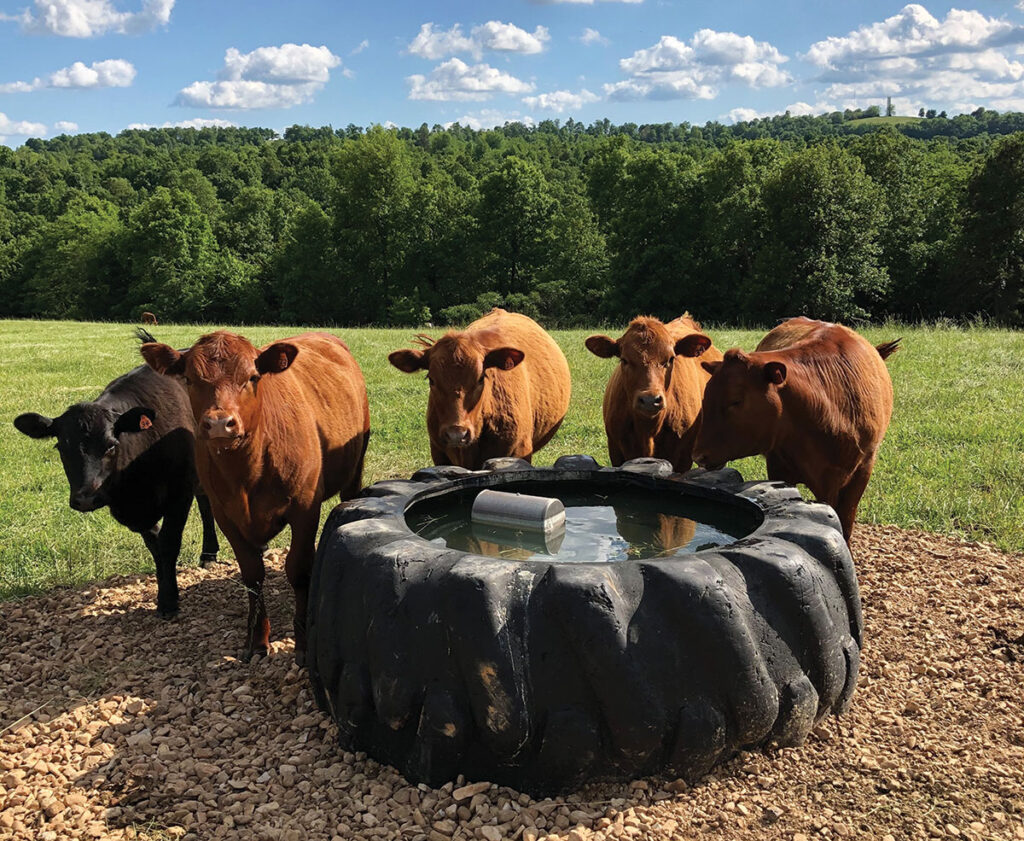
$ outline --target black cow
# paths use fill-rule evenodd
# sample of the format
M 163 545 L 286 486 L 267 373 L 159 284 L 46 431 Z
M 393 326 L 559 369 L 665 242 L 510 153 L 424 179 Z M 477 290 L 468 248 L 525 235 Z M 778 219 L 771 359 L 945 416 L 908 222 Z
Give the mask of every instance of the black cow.
M 162 376 L 144 364 L 111 382 L 94 401 L 72 405 L 59 417 L 51 418 L 35 413 L 20 414 L 14 421 L 15 428 L 34 439 L 54 437 L 70 487 L 70 508 L 87 513 L 109 505 L 113 518 L 131 530 L 140 533 L 155 561 L 158 585 L 157 614 L 168 619 L 178 612 L 177 561 L 181 546 L 182 533 L 195 495 L 203 525 L 201 564 L 216 560 L 219 546 L 210 504 L 200 489 L 194 463 L 194 422 L 186 391 L 175 379 Z

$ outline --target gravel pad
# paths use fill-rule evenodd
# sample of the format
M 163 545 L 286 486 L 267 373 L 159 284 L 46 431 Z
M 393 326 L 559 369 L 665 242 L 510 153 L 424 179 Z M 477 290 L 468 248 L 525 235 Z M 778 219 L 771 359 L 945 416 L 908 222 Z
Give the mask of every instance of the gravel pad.
M 1024 839 L 1024 558 L 972 543 L 886 527 L 858 526 L 853 545 L 864 607 L 865 639 L 857 692 L 846 715 L 819 723 L 803 747 L 741 754 L 695 785 L 662 777 L 586 788 L 559 800 L 540 800 L 482 781 L 457 780 L 438 789 L 408 785 L 395 771 L 358 755 L 339 751 L 333 724 L 314 707 L 306 676 L 293 665 L 291 639 L 275 640 L 268 658 L 248 664 L 234 659 L 245 605 L 234 564 L 180 570 L 181 615 L 170 623 L 153 616 L 154 576 L 121 577 L 81 590 L 61 592 L 0 604 L 0 838 L 53 840 L 70 838 L 401 839 L 424 841 L 560 838 L 575 841 L 621 838 L 811 839 L 845 837 Z M 279 552 L 269 559 L 267 601 L 273 627 L 287 627 L 291 600 Z

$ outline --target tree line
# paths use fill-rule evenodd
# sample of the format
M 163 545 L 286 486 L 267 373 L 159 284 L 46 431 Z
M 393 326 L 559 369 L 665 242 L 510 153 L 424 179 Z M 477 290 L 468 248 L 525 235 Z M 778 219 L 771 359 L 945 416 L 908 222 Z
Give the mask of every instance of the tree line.
M 163 320 L 358 325 L 463 324 L 496 304 L 542 318 L 547 326 L 620 322 L 640 312 L 671 318 L 687 309 L 706 321 L 757 324 L 800 313 L 833 320 L 983 318 L 1012 326 L 1024 322 L 1024 115 L 977 110 L 974 114 L 879 125 L 870 110 L 811 117 L 778 116 L 730 126 L 674 124 L 643 126 L 549 121 L 482 131 L 459 127 L 381 128 L 292 126 L 280 137 L 267 128 L 155 129 L 32 140 L 15 150 L 0 146 L 0 316 L 130 320 L 149 309 Z

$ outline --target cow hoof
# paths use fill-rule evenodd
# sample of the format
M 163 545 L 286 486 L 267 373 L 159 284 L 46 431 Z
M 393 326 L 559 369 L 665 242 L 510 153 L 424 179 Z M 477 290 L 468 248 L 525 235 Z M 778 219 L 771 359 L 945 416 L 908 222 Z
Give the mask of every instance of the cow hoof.
M 201 568 L 206 568 L 209 564 L 218 563 L 218 555 L 215 553 L 202 553 L 200 556 L 199 561 Z
M 158 617 L 164 620 L 171 620 L 176 618 L 179 614 L 179 608 L 176 606 L 172 608 L 162 607 L 157 607 L 156 612 Z
M 667 774 L 693 781 L 740 750 L 775 744 L 797 745 L 822 716 L 845 709 L 856 682 L 862 626 L 854 565 L 833 511 L 804 501 L 795 490 L 763 482 L 745 483 L 736 471 L 675 475 L 666 461 L 638 460 L 613 470 L 576 456 L 549 467 L 443 474 L 420 472 L 421 481 L 379 483 L 333 511 L 323 531 L 310 583 L 307 618 L 309 676 L 318 704 L 333 717 L 344 740 L 399 770 L 411 783 L 442 784 L 460 774 L 540 795 L 576 788 L 583 780 Z M 444 498 L 467 500 L 469 493 L 487 488 L 555 495 L 560 482 L 570 491 L 585 482 L 599 496 L 603 488 L 697 498 L 703 506 L 727 507 L 738 520 L 735 541 L 689 553 L 577 563 L 546 558 L 533 548 L 527 558 L 489 556 L 436 545 L 415 532 L 406 512 L 425 517 L 444 510 Z
M 238 654 L 238 659 L 245 662 L 254 662 L 267 657 L 269 652 L 268 648 L 262 647 L 256 647 L 258 648 L 246 649 Z

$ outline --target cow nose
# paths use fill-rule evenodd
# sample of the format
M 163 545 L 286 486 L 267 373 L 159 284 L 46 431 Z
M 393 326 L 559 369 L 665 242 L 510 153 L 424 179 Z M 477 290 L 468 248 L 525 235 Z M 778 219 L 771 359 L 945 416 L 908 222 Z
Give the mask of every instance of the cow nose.
M 662 395 L 641 394 L 637 398 L 637 404 L 639 409 L 646 412 L 654 413 L 660 411 L 664 405 L 664 399 Z
M 446 440 L 449 445 L 454 446 L 465 446 L 469 444 L 471 435 L 469 429 L 463 426 L 456 425 L 448 427 L 446 431 Z
M 69 504 L 72 509 L 81 512 L 89 512 L 101 507 L 100 502 L 97 498 L 97 494 L 96 490 L 88 489 L 82 489 L 73 494 L 70 498 Z
M 208 438 L 234 438 L 240 434 L 240 427 L 237 418 L 232 414 L 225 412 L 218 412 L 214 414 L 209 414 L 204 417 L 202 423 L 203 430 Z

